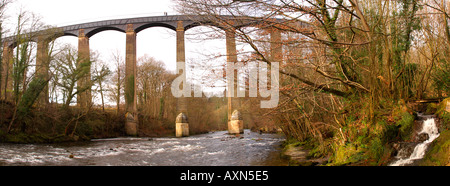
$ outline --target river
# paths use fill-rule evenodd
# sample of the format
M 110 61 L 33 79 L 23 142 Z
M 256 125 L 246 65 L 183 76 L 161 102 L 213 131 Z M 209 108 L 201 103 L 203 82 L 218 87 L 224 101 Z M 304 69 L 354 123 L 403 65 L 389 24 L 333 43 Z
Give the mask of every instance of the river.
M 88 142 L 53 144 L 0 144 L 0 166 L 13 166 L 17 165 L 24 166 L 98 166 L 238 166 L 269 165 L 287 165 L 287 160 L 283 160 L 279 155 L 281 142 L 284 140 L 284 136 L 277 134 L 261 134 L 246 130 L 240 136 L 228 135 L 226 131 L 221 131 L 182 138 L 139 138 L 129 137 L 105 139 L 95 139 Z

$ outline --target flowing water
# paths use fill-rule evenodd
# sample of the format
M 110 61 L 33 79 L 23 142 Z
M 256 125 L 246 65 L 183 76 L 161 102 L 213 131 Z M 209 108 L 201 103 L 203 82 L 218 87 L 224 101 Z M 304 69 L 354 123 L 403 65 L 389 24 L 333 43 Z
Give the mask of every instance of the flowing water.
M 252 165 L 284 165 L 286 162 L 279 157 L 279 146 L 284 139 L 281 135 L 273 134 L 258 134 L 245 129 L 244 133 L 237 137 L 233 135 L 226 135 L 226 131 L 217 132 L 181 138 L 122 138 L 102 139 L 92 140 L 91 142 L 59 144 L 0 144 L 0 165 L 50 166 L 76 166 L 80 165 L 111 166 L 185 166 L 232 166 L 237 165 L 241 166 Z
M 398 153 L 394 162 L 389 165 L 392 166 L 402 166 L 411 165 L 415 162 L 414 161 L 422 159 L 424 156 L 429 144 L 437 138 L 440 136 L 437 125 L 434 117 L 432 116 L 425 116 L 419 115 L 419 117 L 423 117 L 422 128 L 418 133 L 418 135 L 422 135 L 425 134 L 429 137 L 428 138 L 422 142 L 415 145 L 414 149 L 410 155 L 409 154 L 407 148 L 404 148 L 400 149 Z

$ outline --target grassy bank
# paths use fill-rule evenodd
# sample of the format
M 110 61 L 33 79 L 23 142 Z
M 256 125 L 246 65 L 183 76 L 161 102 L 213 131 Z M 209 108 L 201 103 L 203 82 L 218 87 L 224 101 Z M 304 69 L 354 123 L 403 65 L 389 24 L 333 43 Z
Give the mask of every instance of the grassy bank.
M 418 127 L 415 124 L 416 117 L 414 112 L 404 102 L 400 101 L 391 108 L 379 113 L 376 123 L 371 125 L 365 120 L 358 120 L 356 115 L 347 120 L 344 127 L 340 129 L 345 139 L 340 137 L 338 133 L 334 133 L 334 137 L 323 142 L 329 144 L 320 144 L 316 141 L 312 140 L 308 140 L 301 142 L 297 140 L 291 139 L 286 140 L 284 145 L 283 154 L 296 154 L 291 151 L 300 151 L 305 152 L 304 159 L 291 157 L 290 161 L 290 165 L 305 166 L 317 165 L 338 166 L 346 165 L 347 166 L 380 166 L 387 165 L 395 155 L 397 150 L 393 147 L 395 143 L 402 142 L 414 141 L 414 129 Z M 424 159 L 419 162 L 419 165 L 430 166 L 450 166 L 450 113 L 445 110 L 445 104 L 450 98 L 448 98 L 439 104 L 431 105 L 427 109 L 428 114 L 434 114 L 438 117 L 440 136 L 429 146 Z M 324 154 L 323 146 L 330 146 Z
M 3 103 L 0 107 L 2 112 L 0 116 L 0 142 L 17 143 L 54 143 L 72 141 L 85 141 L 94 138 L 102 138 L 115 137 L 124 135 L 123 125 L 125 120 L 121 113 L 110 112 L 97 109 L 85 110 L 86 109 L 71 108 L 67 109 L 50 107 L 48 108 L 34 108 L 27 117 L 20 121 L 11 122 L 13 117 L 13 109 L 12 105 Z
M 387 164 L 395 153 L 395 149 L 393 147 L 393 143 L 400 141 L 410 141 L 413 131 L 414 121 L 416 118 L 413 111 L 409 108 L 405 102 L 401 100 L 397 103 L 392 105 L 385 105 L 384 109 L 379 109 L 372 124 L 367 118 L 350 120 L 346 120 L 346 126 L 343 130 L 343 133 L 345 133 L 346 139 L 341 141 L 341 143 L 335 143 L 332 149 L 332 154 L 328 165 L 363 165 L 378 166 Z
M 400 141 L 407 141 L 411 140 L 415 121 L 416 117 L 414 113 L 403 100 L 395 104 L 387 105 L 378 111 L 375 119 L 375 123 L 370 123 L 364 104 L 356 105 L 347 115 L 346 120 L 342 123 L 342 127 L 334 130 L 332 135 L 322 141 L 318 141 L 313 139 L 308 139 L 302 142 L 294 140 L 286 140 L 285 151 L 302 145 L 302 149 L 307 150 L 308 154 L 305 161 L 320 162 L 315 164 L 332 166 L 353 165 L 362 165 L 377 166 L 386 165 L 395 153 L 393 146 L 394 143 Z M 296 165 L 305 165 L 300 162 Z
M 14 113 L 14 105 L 9 102 L 0 102 L 0 142 L 13 143 L 52 143 L 82 141 L 87 141 L 91 139 L 110 138 L 125 136 L 125 113 L 121 112 L 117 113 L 115 109 L 106 109 L 105 111 L 96 108 L 86 109 L 82 109 L 75 107 L 64 108 L 54 105 L 47 108 L 40 108 L 34 107 L 28 115 L 20 121 L 16 120 L 11 123 Z M 138 118 L 138 137 L 163 137 L 175 135 L 175 118 L 170 119 L 162 118 L 156 118 L 146 115 L 140 114 Z M 190 134 L 193 135 L 207 132 L 212 129 L 210 126 L 194 120 L 190 125 Z

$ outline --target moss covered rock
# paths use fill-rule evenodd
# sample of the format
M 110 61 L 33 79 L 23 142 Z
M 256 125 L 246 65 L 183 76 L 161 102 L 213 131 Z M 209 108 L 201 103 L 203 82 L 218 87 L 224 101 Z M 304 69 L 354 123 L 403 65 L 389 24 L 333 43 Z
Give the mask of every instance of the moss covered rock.
M 402 140 L 405 141 L 409 140 L 413 131 L 414 121 L 416 118 L 415 113 L 409 108 L 408 108 L 403 100 L 400 100 L 397 106 L 395 106 L 392 112 L 392 118 L 394 119 L 395 123 L 394 125 L 396 130 L 398 130 L 399 135 Z
M 428 148 L 429 148 L 424 158 L 420 164 L 420 165 L 431 166 L 450 166 L 450 130 L 446 130 L 442 132 L 441 132 L 440 136 L 434 141 L 431 144 Z
M 440 124 L 439 128 L 440 132 L 440 136 L 435 140 L 431 143 L 425 156 L 420 165 L 433 166 L 450 166 L 450 114 L 449 110 L 450 104 L 450 98 L 447 98 L 438 104 L 436 114 L 439 119 Z
M 401 112 L 400 119 L 396 122 L 396 126 L 399 128 L 399 132 L 400 136 L 403 141 L 407 141 L 410 137 L 413 131 L 414 121 L 415 119 L 413 115 L 408 112 L 403 112 L 402 114 Z
M 334 156 L 332 158 L 332 163 L 328 165 L 338 166 L 343 165 L 349 165 L 359 163 L 364 160 L 367 160 L 368 157 L 365 153 L 366 149 L 363 147 L 357 147 L 355 144 L 349 143 L 348 144 L 340 146 L 338 148 L 335 152 Z
M 438 104 L 436 114 L 440 120 L 440 129 L 443 130 L 450 130 L 450 111 L 448 107 L 450 107 L 450 98 L 447 98 Z

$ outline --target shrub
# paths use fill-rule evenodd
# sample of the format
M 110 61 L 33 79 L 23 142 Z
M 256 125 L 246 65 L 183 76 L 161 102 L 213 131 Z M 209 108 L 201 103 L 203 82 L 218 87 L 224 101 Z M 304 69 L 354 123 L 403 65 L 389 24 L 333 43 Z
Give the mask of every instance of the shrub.
M 375 160 L 377 161 L 381 158 L 384 153 L 384 146 L 380 138 L 373 138 L 370 142 L 369 150 L 369 154 L 370 158 Z
M 409 139 L 412 133 L 412 129 L 414 124 L 414 116 L 408 112 L 404 112 L 400 114 L 400 121 L 399 119 L 396 123 L 396 126 L 399 127 L 399 132 L 401 139 L 405 141 Z
M 368 157 L 364 156 L 364 152 L 359 148 L 357 148 L 354 144 L 350 143 L 347 143 L 349 144 L 339 146 L 336 151 L 335 151 L 333 159 L 332 157 L 333 163 L 333 165 L 345 165 L 358 162 L 367 158 Z

